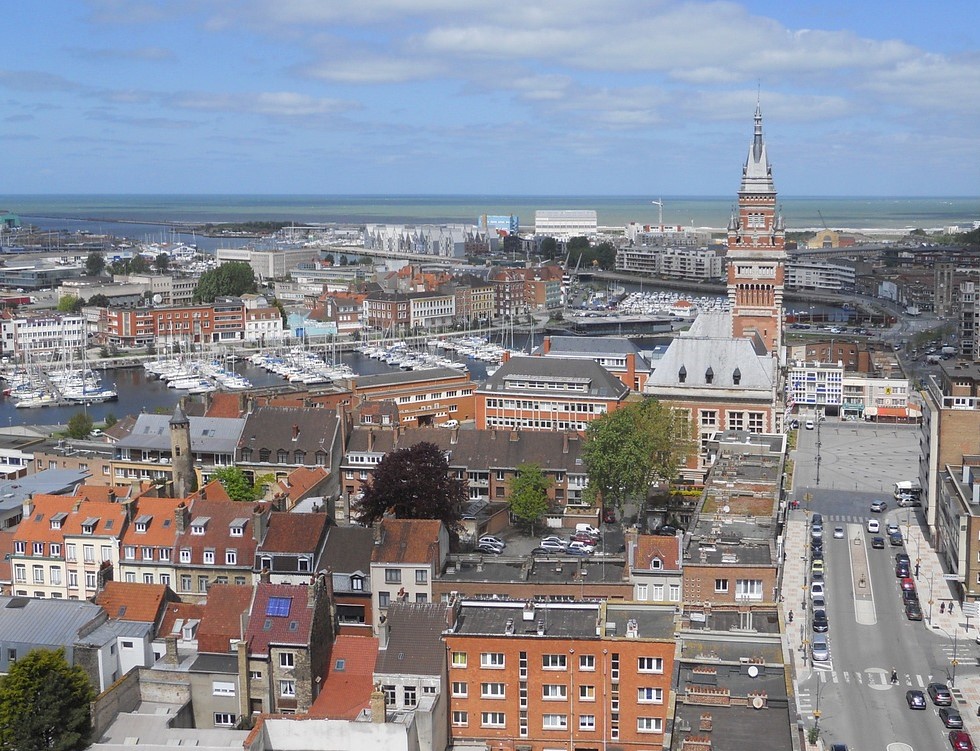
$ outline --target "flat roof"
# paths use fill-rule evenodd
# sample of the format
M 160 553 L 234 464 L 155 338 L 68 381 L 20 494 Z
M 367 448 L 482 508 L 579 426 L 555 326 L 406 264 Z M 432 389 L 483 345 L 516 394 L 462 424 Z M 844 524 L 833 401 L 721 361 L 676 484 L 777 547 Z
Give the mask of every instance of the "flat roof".
M 581 638 L 596 638 L 599 613 L 599 603 L 534 603 L 525 614 L 526 604 L 518 601 L 478 601 L 464 600 L 456 622 L 455 633 L 461 635 L 484 635 L 505 636 L 509 633 L 523 636 L 537 634 L 540 624 L 542 637 Z

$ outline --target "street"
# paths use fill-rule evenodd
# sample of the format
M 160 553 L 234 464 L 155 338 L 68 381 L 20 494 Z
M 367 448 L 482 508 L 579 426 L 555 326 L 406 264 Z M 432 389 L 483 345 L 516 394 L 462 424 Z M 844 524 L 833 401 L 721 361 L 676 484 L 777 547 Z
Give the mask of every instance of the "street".
M 790 628 L 799 628 L 805 645 L 811 637 L 809 526 L 813 512 L 823 515 L 824 560 L 830 660 L 824 663 L 805 662 L 797 675 L 798 706 L 809 728 L 818 720 L 824 744 L 845 743 L 852 749 L 883 749 L 894 743 L 903 743 L 914 749 L 948 747 L 947 731 L 930 700 L 925 711 L 908 709 L 906 690 L 924 690 L 931 681 L 946 684 L 954 678 L 953 654 L 955 650 L 961 678 L 977 675 L 975 624 L 968 633 L 939 618 L 939 607 L 952 599 L 938 566 L 925 566 L 916 510 L 897 508 L 890 489 L 896 480 L 916 477 L 918 435 L 914 427 L 825 421 L 818 431 L 800 430 L 793 498 L 801 500 L 801 508 L 793 513 L 787 549 L 806 557 L 806 579 L 793 603 L 805 614 Z M 899 578 L 895 576 L 895 553 L 908 553 L 913 571 L 917 562 L 923 565 L 915 584 L 924 616 L 923 622 L 906 619 Z M 866 525 L 868 518 L 878 518 L 886 542 L 885 525 L 897 524 L 907 544 L 874 549 Z M 871 513 L 870 502 L 881 499 L 890 506 L 885 513 Z M 975 722 L 975 706 L 959 706 L 968 724 Z M 843 527 L 844 539 L 834 539 L 834 528 Z M 820 457 L 819 486 L 816 479 L 818 441 Z M 897 674 L 897 684 L 890 681 L 893 667 Z

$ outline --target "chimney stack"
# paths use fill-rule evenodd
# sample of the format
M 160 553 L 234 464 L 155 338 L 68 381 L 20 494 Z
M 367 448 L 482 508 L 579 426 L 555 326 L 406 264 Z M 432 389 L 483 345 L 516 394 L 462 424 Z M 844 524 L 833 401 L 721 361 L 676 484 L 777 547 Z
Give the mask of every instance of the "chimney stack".
M 568 432 L 563 432 L 563 441 L 562 454 L 568 454 L 569 450 L 569 437 Z
M 178 637 L 172 634 L 165 637 L 165 643 L 166 651 L 163 660 L 164 663 L 170 665 L 178 665 L 180 661 L 177 647 Z
M 374 689 L 371 694 L 370 701 L 370 705 L 371 719 L 373 723 L 385 723 L 387 718 L 386 714 L 385 695 L 380 684 L 375 684 Z
M 264 513 L 262 506 L 257 504 L 253 509 L 252 517 L 253 525 L 253 537 L 256 542 L 260 544 L 263 542 L 266 531 L 266 523 L 267 519 Z
M 298 424 L 294 424 L 292 427 L 292 441 L 297 441 L 299 437 L 300 433 L 300 428 Z
M 182 533 L 186 531 L 190 521 L 190 512 L 185 503 L 182 500 L 175 509 L 175 523 L 177 533 Z

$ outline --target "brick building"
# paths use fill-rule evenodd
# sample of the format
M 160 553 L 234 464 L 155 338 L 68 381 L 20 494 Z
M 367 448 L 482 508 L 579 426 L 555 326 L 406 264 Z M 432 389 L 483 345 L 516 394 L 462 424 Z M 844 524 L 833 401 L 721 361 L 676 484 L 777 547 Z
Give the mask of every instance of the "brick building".
M 472 419 L 475 414 L 474 391 L 476 386 L 467 372 L 449 368 L 434 368 L 420 371 L 403 371 L 356 377 L 352 382 L 352 392 L 354 399 L 362 401 L 394 401 L 398 408 L 398 415 L 402 425 L 410 427 L 430 425 L 450 419 L 461 421 Z

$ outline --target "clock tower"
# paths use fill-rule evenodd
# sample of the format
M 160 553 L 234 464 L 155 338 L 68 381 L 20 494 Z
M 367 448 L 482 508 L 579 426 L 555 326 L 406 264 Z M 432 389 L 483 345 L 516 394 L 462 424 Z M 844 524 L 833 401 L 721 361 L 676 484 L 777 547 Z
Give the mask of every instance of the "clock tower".
M 737 338 L 759 336 L 770 354 L 778 355 L 782 339 L 783 316 L 782 309 L 785 258 L 783 221 L 776 209 L 776 192 L 763 136 L 761 106 L 757 103 L 753 138 L 743 170 L 738 196 L 737 210 L 733 211 L 728 228 L 728 291 L 732 324 L 732 335 Z

